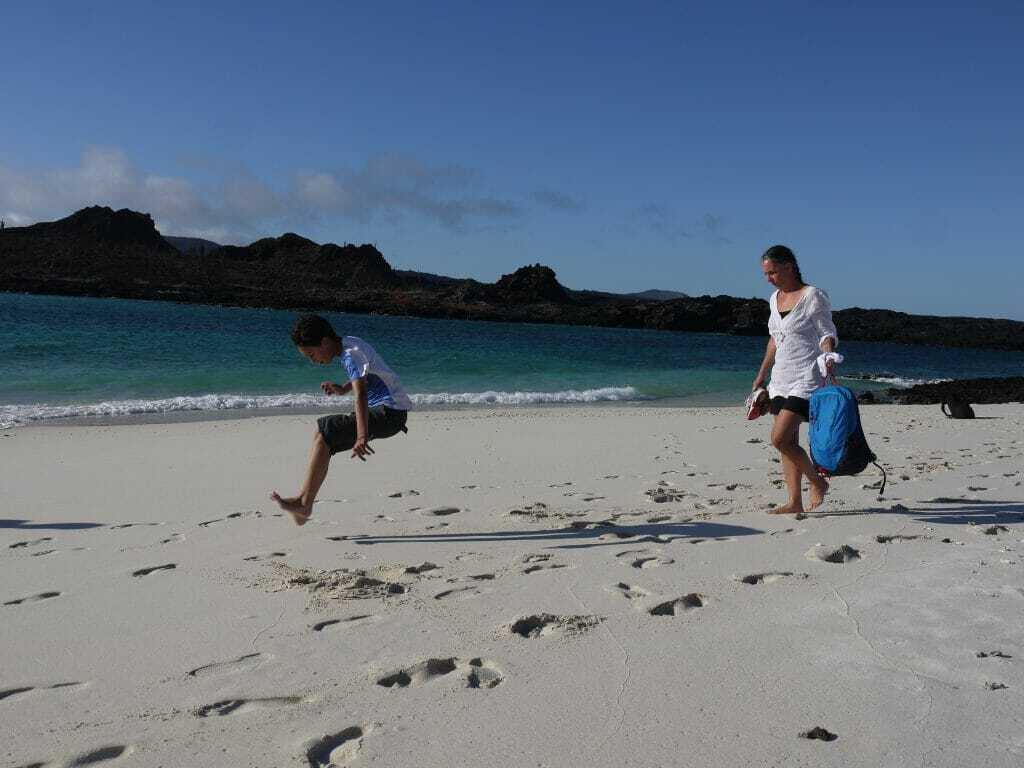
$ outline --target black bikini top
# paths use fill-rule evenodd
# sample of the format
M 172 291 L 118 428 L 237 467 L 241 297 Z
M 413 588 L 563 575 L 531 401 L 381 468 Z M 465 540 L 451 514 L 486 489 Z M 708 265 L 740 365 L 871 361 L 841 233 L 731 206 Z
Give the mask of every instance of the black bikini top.
M 788 314 L 790 314 L 792 310 L 788 310 L 784 311 L 780 311 L 779 313 L 781 318 L 785 318 Z

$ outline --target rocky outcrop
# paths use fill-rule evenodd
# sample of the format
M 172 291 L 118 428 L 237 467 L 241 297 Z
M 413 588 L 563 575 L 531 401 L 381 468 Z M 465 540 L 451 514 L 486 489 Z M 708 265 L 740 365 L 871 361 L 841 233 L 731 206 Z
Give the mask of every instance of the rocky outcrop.
M 555 271 L 546 266 L 537 264 L 518 268 L 514 273 L 503 275 L 495 285 L 495 299 L 503 303 L 536 304 L 548 302 L 560 303 L 569 301 L 569 292 L 557 281 Z
M 552 268 L 538 264 L 525 266 L 491 284 L 424 273 L 394 270 L 375 246 L 320 244 L 294 233 L 259 240 L 247 246 L 189 248 L 189 239 L 174 238 L 173 246 L 157 230 L 148 214 L 92 206 L 59 221 L 0 231 L 0 291 L 131 298 L 288 309 L 299 308 L 426 317 L 604 326 L 765 336 L 769 309 L 766 300 L 718 296 L 657 298 L 571 290 L 560 284 Z M 891 311 L 854 308 L 833 313 L 841 339 L 1024 350 L 1024 323 L 1004 320 L 915 316 Z
M 944 317 L 910 314 L 888 310 L 850 308 L 834 312 L 834 318 L 841 337 L 863 341 L 891 342 L 959 347 L 976 347 L 983 346 L 998 349 L 1024 350 L 1024 323 L 1006 320 L 988 318 Z
M 957 396 L 971 404 L 990 404 L 1014 402 L 1024 402 L 1024 377 L 1010 377 L 1006 378 L 983 378 L 956 380 L 918 385 L 905 389 L 890 388 L 885 392 L 894 402 L 908 404 L 937 404 Z

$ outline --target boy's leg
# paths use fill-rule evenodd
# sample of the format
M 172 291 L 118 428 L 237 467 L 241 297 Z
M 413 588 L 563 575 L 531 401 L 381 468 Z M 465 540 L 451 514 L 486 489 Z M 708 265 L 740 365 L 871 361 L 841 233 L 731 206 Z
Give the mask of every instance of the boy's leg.
M 291 514 L 296 524 L 301 525 L 305 524 L 311 516 L 314 500 L 327 474 L 331 456 L 331 451 L 319 430 L 315 431 L 305 480 L 298 496 L 286 498 L 281 496 L 275 491 L 271 493 L 271 498 L 285 511 Z

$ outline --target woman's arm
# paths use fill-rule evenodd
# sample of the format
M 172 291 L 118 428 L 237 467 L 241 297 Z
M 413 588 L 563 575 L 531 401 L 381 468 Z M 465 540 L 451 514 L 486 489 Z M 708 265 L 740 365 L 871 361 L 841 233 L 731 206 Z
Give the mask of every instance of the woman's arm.
M 765 354 L 757 375 L 754 380 L 752 390 L 763 387 L 765 379 L 774 363 L 777 347 L 773 337 L 769 337 Z
M 811 319 L 819 335 L 819 347 L 824 352 L 834 352 L 838 344 L 838 337 L 836 328 L 833 321 L 830 299 L 824 292 L 816 289 L 813 303 L 810 314 Z

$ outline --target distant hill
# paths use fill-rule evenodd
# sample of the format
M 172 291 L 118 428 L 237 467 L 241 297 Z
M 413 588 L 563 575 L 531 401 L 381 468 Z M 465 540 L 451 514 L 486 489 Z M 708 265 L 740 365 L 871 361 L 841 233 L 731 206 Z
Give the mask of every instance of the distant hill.
M 212 241 L 200 238 L 164 235 L 164 239 L 174 247 L 181 253 L 194 256 L 203 256 L 223 246 Z
M 517 322 L 550 323 L 724 333 L 765 337 L 769 309 L 766 300 L 716 296 L 689 297 L 672 291 L 654 290 L 625 295 L 573 290 L 561 285 L 553 269 L 541 264 L 523 266 L 492 284 L 413 271 L 395 271 L 374 245 L 320 244 L 294 233 L 259 240 L 247 246 L 222 246 L 196 238 L 162 237 L 148 214 L 96 206 L 79 211 L 62 220 L 0 230 L 0 291 L 163 300 L 213 304 Z M 944 318 L 856 308 L 833 313 L 841 339 L 1024 350 L 1024 322 L 979 318 Z
M 675 291 L 655 289 L 650 289 L 644 291 L 625 294 L 621 294 L 629 298 L 656 301 L 663 301 L 682 298 L 689 298 L 688 294 Z

